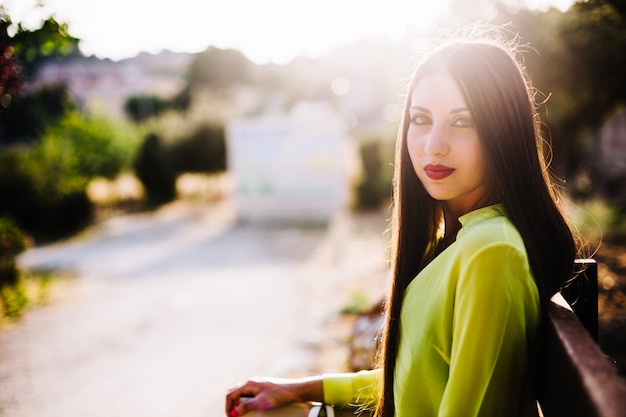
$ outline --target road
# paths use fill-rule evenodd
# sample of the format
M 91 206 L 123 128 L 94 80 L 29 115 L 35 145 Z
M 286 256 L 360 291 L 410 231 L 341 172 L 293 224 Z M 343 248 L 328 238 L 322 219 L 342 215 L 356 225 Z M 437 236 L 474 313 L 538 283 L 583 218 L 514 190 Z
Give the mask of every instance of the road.
M 63 291 L 48 304 L 28 311 L 22 319 L 0 331 L 0 417 L 210 417 L 223 415 L 223 398 L 227 388 L 252 375 L 295 376 L 343 369 L 323 369 L 328 366 L 341 367 L 345 358 L 319 359 L 326 346 L 340 345 L 345 334 L 333 335 L 328 332 L 340 319 L 337 313 L 358 291 L 375 296 L 384 292 L 384 217 L 340 215 L 326 227 L 244 224 L 237 222 L 232 205 L 227 201 L 211 204 L 177 202 L 151 214 L 134 214 L 113 218 L 66 242 L 30 249 L 19 260 L 23 268 L 51 268 L 74 273 L 75 278 L 58 282 Z

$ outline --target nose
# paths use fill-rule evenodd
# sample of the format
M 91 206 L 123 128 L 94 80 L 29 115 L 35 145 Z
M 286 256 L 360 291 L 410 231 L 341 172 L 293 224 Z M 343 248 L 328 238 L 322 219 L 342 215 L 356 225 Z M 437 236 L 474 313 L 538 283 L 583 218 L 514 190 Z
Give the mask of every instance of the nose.
M 432 156 L 438 156 L 447 154 L 449 151 L 449 143 L 448 145 L 445 129 L 445 127 L 439 126 L 437 124 L 433 124 L 431 129 L 428 133 L 426 138 L 426 142 L 424 148 L 424 152 Z

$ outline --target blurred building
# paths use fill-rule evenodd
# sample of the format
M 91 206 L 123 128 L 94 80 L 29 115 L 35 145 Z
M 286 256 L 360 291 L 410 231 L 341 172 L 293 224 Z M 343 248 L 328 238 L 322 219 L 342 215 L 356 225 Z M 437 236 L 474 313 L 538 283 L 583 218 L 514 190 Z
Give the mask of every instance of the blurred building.
M 134 95 L 145 95 L 150 94 L 168 98 L 179 92 L 185 84 L 184 74 L 193 58 L 193 54 L 165 51 L 157 55 L 142 53 L 135 57 L 119 61 L 103 60 L 92 58 L 79 58 L 56 61 L 48 61 L 43 65 L 35 76 L 34 87 L 50 84 L 65 84 L 79 104 L 87 109 L 100 111 L 115 117 L 122 117 L 125 100 Z
M 349 204 L 351 168 L 353 159 L 345 121 L 321 103 L 299 103 L 289 115 L 276 114 L 235 121 L 229 124 L 227 132 L 229 168 L 234 184 L 234 195 L 239 218 L 245 221 L 284 222 L 327 222 Z

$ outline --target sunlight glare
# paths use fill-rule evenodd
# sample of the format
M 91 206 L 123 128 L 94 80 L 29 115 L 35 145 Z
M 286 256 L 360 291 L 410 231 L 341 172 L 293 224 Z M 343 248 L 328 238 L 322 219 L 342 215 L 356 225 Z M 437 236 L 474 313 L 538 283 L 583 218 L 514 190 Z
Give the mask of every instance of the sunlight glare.
M 349 93 L 351 87 L 349 80 L 345 77 L 340 76 L 333 79 L 331 83 L 331 89 L 334 94 L 338 96 L 343 96 Z
M 328 0 L 306 1 L 282 0 L 265 1 L 259 0 L 217 0 L 198 2 L 194 0 L 109 0 L 105 2 L 96 0 L 46 0 L 44 7 L 35 7 L 39 0 L 5 0 L 4 5 L 15 22 L 24 22 L 26 27 L 34 28 L 42 19 L 54 15 L 58 21 L 69 23 L 70 34 L 82 40 L 80 46 L 84 54 L 117 60 L 134 56 L 141 51 L 156 53 L 166 49 L 178 52 L 200 52 L 211 46 L 238 49 L 256 63 L 287 63 L 299 54 L 315 58 L 342 44 L 353 42 L 374 35 L 382 35 L 396 41 L 405 39 L 408 34 L 428 33 L 442 23 L 450 12 L 451 0 L 430 1 L 412 0 L 365 1 L 359 0 Z M 567 9 L 572 0 L 517 0 L 534 8 L 551 3 Z

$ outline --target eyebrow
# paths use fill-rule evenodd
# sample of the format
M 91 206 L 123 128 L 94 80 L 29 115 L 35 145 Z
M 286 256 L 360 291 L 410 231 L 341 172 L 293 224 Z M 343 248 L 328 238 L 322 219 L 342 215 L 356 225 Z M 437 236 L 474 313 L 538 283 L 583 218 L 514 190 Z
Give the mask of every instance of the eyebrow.
M 464 112 L 469 112 L 471 113 L 469 109 L 464 107 L 460 108 L 457 108 L 453 109 L 448 113 L 453 114 Z M 419 106 L 411 106 L 410 109 L 413 110 L 418 110 L 427 113 L 431 113 L 429 109 Z

